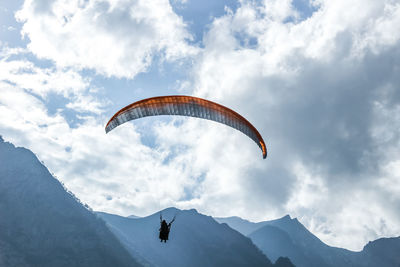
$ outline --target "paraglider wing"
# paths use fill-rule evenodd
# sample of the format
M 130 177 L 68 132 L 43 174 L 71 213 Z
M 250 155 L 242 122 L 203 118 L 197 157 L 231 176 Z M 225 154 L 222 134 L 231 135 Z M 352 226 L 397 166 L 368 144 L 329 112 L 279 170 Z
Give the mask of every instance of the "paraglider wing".
M 266 146 L 261 136 L 255 127 L 243 117 L 239 114 L 232 110 L 219 104 L 200 98 L 189 96 L 175 95 L 177 96 L 162 96 L 150 98 L 135 102 L 119 110 L 108 122 L 105 129 L 107 133 L 116 127 L 128 121 L 137 119 L 148 116 L 169 115 L 177 115 L 195 117 L 215 121 L 229 126 L 240 131 L 252 139 L 259 146 L 262 151 L 263 157 L 265 159 L 267 155 Z

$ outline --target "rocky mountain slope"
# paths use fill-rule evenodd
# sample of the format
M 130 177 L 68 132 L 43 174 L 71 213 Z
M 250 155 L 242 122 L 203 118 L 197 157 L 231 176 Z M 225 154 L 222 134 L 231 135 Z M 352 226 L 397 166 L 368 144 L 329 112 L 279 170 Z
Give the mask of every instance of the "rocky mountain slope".
M 0 136 L 0 266 L 69 266 L 139 266 L 136 262 L 106 226 L 104 222 L 80 203 L 71 194 L 67 193 L 59 181 L 55 179 L 31 151 L 23 148 L 17 148 L 13 145 L 6 142 Z
M 200 214 L 195 210 L 180 210 L 173 208 L 169 208 L 161 211 L 162 217 L 169 221 L 176 215 L 176 220 L 172 225 L 169 241 L 162 244 L 158 238 L 158 230 L 160 226 L 160 213 L 156 213 L 146 217 L 140 218 L 128 218 L 110 214 L 98 213 L 108 224 L 110 228 L 119 238 L 131 252 L 134 257 L 138 259 L 143 264 L 151 266 L 288 266 L 288 260 L 281 259 L 281 264 L 273 265 L 259 250 L 250 240 L 238 232 L 232 229 L 227 224 L 219 224 L 211 217 Z
M 311 266 L 332 267 L 336 266 L 369 267 L 379 266 L 396 267 L 400 266 L 400 237 L 394 238 L 384 238 L 373 241 L 366 245 L 361 252 L 356 252 L 340 248 L 328 246 L 310 232 L 296 219 L 291 218 L 287 215 L 280 219 L 255 223 L 237 217 L 221 218 L 215 218 L 219 223 L 226 223 L 238 231 L 246 235 L 273 261 L 279 257 L 286 256 L 297 266 L 302 267 Z

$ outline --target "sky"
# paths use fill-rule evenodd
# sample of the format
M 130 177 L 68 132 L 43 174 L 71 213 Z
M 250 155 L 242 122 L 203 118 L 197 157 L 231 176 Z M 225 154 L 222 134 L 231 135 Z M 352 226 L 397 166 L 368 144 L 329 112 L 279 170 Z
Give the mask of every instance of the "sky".
M 254 221 L 275 219 L 288 214 L 295 217 L 323 241 L 330 245 L 359 251 L 369 241 L 379 238 L 400 235 L 400 32 L 400 0 L 267 0 L 261 1 L 239 0 L 202 1 L 190 0 L 0 0 L 0 133 L 6 141 L 31 149 L 65 187 L 93 209 L 116 214 L 144 216 L 170 206 L 185 209 L 196 208 L 199 212 L 214 216 L 238 216 Z M 261 132 L 270 153 L 264 161 L 256 144 L 242 133 L 224 125 L 201 119 L 163 116 L 142 119 L 126 123 L 105 135 L 104 127 L 110 117 L 121 108 L 142 98 L 176 94 L 202 97 L 233 109 L 248 119 Z

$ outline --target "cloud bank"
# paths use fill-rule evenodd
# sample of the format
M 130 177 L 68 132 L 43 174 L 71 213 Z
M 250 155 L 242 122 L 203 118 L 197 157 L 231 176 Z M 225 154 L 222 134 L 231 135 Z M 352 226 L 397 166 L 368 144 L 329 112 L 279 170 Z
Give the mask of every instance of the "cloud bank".
M 181 18 L 175 14 L 167 0 L 146 1 L 108 0 L 96 0 L 88 1 L 76 0 L 72 1 L 56 0 L 52 1 L 46 0 L 34 1 L 25 1 L 22 8 L 16 15 L 17 19 L 23 23 L 22 34 L 29 38 L 28 48 L 38 57 L 52 60 L 59 66 L 72 66 L 79 69 L 85 68 L 92 69 L 102 75 L 119 77 L 132 78 L 139 73 L 147 70 L 156 54 L 167 60 L 178 60 L 196 53 L 196 48 L 188 44 L 192 37 Z

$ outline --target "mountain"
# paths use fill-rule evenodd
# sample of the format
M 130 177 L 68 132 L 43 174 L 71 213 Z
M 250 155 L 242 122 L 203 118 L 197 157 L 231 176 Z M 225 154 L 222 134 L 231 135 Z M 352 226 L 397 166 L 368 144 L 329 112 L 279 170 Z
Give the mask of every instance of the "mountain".
M 350 266 L 355 267 L 400 266 L 400 237 L 379 239 L 368 243 L 359 253 L 326 245 L 303 226 L 299 221 L 288 216 L 272 221 L 254 223 L 235 217 L 214 219 L 199 213 L 195 210 L 181 210 L 170 208 L 162 211 L 163 217 L 170 221 L 177 214 L 176 220 L 173 224 L 170 239 L 166 244 L 158 241 L 159 213 L 144 217 L 131 216 L 127 218 L 104 213 L 94 213 L 83 206 L 73 194 L 67 192 L 61 183 L 52 176 L 31 151 L 23 148 L 18 148 L 0 138 L 0 266 L 19 266 L 23 267 L 40 266 L 140 266 L 277 266 L 281 267 L 300 266 Z M 265 255 L 272 259 L 274 265 Z
M 270 221 L 264 226 L 248 235 L 257 246 L 269 256 L 267 251 L 276 252 L 275 257 L 286 256 L 290 258 L 296 266 L 322 266 L 345 266 L 350 263 L 347 259 L 347 257 L 351 252 L 347 250 L 328 246 L 310 232 L 296 219 L 291 219 L 290 216 L 286 216 L 281 219 Z
M 141 218 L 128 218 L 110 214 L 98 212 L 99 216 L 107 222 L 110 228 L 137 260 L 141 263 L 148 266 L 266 266 L 291 266 L 286 264 L 289 260 L 281 259 L 283 265 L 273 265 L 259 250 L 250 240 L 238 232 L 232 229 L 227 224 L 219 224 L 211 217 L 200 214 L 195 210 L 180 210 L 173 208 L 169 208 L 161 211 L 162 217 L 169 221 L 176 215 L 176 219 L 172 226 L 168 243 L 161 243 L 158 237 L 158 230 L 160 226 L 160 213 Z
M 276 220 L 254 223 L 242 219 L 237 217 L 221 218 L 215 218 L 221 223 L 226 223 L 236 230 L 245 234 L 273 261 L 279 257 L 288 257 L 295 265 L 300 267 L 311 266 L 331 267 L 336 266 L 368 267 L 379 266 L 400 266 L 400 257 L 398 251 L 400 251 L 400 238 L 379 239 L 368 244 L 364 248 L 361 252 L 355 252 L 340 248 L 328 246 L 305 228 L 296 218 L 294 220 L 288 215 Z
M 302 252 L 294 243 L 288 233 L 285 232 L 276 227 L 272 226 L 266 226 L 257 231 L 252 236 L 252 241 L 269 257 L 272 261 L 279 258 L 280 256 L 284 256 L 289 257 L 292 261 L 305 266 L 313 266 L 313 265 Z
M 400 267 L 400 237 L 396 237 L 394 238 L 381 238 L 371 242 L 364 246 L 363 250 L 356 255 L 354 261 L 359 263 L 363 267 L 365 266 L 370 267 L 377 266 Z
M 139 266 L 136 262 L 106 226 L 104 222 L 93 213 L 87 209 L 72 195 L 67 192 L 58 180 L 54 178 L 31 151 L 23 148 L 17 148 L 13 145 L 6 142 L 0 137 L 0 266 L 129 266 Z
M 267 224 L 269 222 L 262 222 L 254 223 L 236 216 L 232 216 L 234 217 L 220 218 L 213 218 L 220 223 L 226 223 L 232 228 L 238 231 L 244 235 L 246 236 L 258 229 Z

